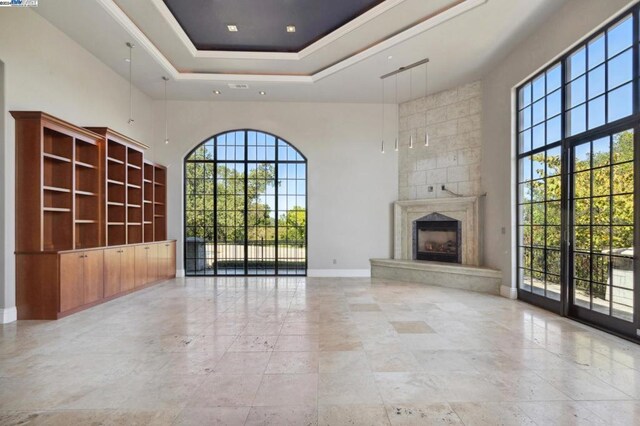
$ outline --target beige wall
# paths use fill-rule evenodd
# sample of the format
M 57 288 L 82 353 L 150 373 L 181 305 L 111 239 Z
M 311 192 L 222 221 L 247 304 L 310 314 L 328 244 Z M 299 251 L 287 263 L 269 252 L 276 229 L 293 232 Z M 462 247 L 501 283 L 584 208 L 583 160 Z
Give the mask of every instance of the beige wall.
M 481 183 L 480 167 L 481 139 L 481 114 L 482 86 L 480 82 L 475 82 L 404 103 L 399 106 L 399 199 L 408 200 L 453 197 L 450 193 L 442 190 L 442 184 L 450 191 L 463 195 L 479 195 Z M 429 147 L 424 146 L 425 128 L 429 131 Z M 414 136 L 414 149 L 408 149 L 410 135 Z
M 515 286 L 515 250 L 513 250 L 515 202 L 515 198 L 513 189 L 515 157 L 513 138 L 514 128 L 512 111 L 513 105 L 513 88 L 567 50 L 604 22 L 630 4 L 628 0 L 570 0 L 548 21 L 528 37 L 491 71 L 486 76 L 483 81 L 483 136 L 481 169 L 483 189 L 487 192 L 485 212 L 484 264 L 503 270 L 503 284 Z
M 15 265 L 14 258 L 15 236 L 15 214 L 14 209 L 15 189 L 14 172 L 15 156 L 14 121 L 8 112 L 12 110 L 41 110 L 78 125 L 108 126 L 142 141 L 150 139 L 152 123 L 152 106 L 151 99 L 134 88 L 134 126 L 128 126 L 129 110 L 129 83 L 33 11 L 26 8 L 1 8 L 0 20 L 0 59 L 4 64 L 4 78 L 5 84 L 3 118 L 5 125 L 0 157 L 3 172 L 0 191 L 2 195 L 0 265 L 0 323 L 15 314 Z
M 380 120 L 381 105 L 366 104 L 281 103 L 269 102 L 188 102 L 172 101 L 168 103 L 169 131 L 170 144 L 164 145 L 164 103 L 158 100 L 155 104 L 155 137 L 148 143 L 152 146 L 149 154 L 158 162 L 168 165 L 169 187 L 169 237 L 182 241 L 183 231 L 183 158 L 194 146 L 216 134 L 235 129 L 256 129 L 274 134 L 288 141 L 301 151 L 308 159 L 308 255 L 310 275 L 360 276 L 369 274 L 369 257 L 391 257 L 392 226 L 391 205 L 397 198 L 397 158 L 395 153 L 380 154 L 381 125 Z M 388 106 L 385 122 L 386 140 L 395 137 L 397 127 L 396 108 Z M 178 243 L 178 268 L 183 269 L 182 247 Z

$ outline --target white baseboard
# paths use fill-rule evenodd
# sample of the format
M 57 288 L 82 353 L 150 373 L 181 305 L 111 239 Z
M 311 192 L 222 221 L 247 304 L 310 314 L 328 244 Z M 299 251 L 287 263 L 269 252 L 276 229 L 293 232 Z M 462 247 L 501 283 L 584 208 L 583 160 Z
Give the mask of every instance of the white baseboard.
M 307 269 L 307 277 L 370 277 L 371 273 L 370 269 Z
M 17 311 L 16 307 L 12 307 L 8 308 L 0 308 L 0 324 L 5 324 L 15 322 L 17 319 Z
M 517 290 L 516 288 L 502 285 L 500 287 L 500 295 L 507 298 L 514 300 L 518 299 L 517 298 Z
M 307 277 L 371 277 L 370 269 L 307 269 Z M 185 269 L 177 269 L 176 273 L 176 277 L 185 277 Z

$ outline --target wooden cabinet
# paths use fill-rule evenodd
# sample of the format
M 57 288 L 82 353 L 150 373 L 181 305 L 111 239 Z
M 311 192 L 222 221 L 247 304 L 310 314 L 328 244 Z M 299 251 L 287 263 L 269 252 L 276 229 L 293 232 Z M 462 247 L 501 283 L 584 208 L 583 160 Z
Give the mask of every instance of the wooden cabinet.
M 164 274 L 167 268 L 165 263 L 167 260 L 165 254 L 165 242 L 140 245 L 135 246 L 135 287 L 137 288 L 159 280 L 165 279 Z
M 60 284 L 59 311 L 64 312 L 82 306 L 84 298 L 83 281 L 83 272 L 84 254 L 73 252 L 60 255 L 60 269 L 59 276 Z
M 167 175 L 165 167 L 145 160 L 143 151 L 149 147 L 106 127 L 83 128 L 38 111 L 11 111 L 15 121 L 16 155 L 16 299 L 19 319 L 55 319 L 166 278 L 168 271 L 175 275 L 175 242 L 166 241 L 166 193 Z
M 104 250 L 104 298 L 111 297 L 120 293 L 125 293 L 130 291 L 135 288 L 134 251 L 135 247 L 119 247 Z
M 121 284 L 120 286 L 121 292 L 129 292 L 135 288 L 135 260 L 134 255 L 135 247 L 125 247 L 127 246 L 121 248 L 121 259 L 120 268 Z
M 17 295 L 18 319 L 56 319 L 109 299 L 175 276 L 175 240 L 152 243 L 86 250 L 78 250 L 55 253 L 18 253 L 16 265 L 17 269 L 17 279 L 26 284 L 17 287 Z
M 103 298 L 104 269 L 103 262 L 103 250 L 93 251 L 71 252 L 60 255 L 59 265 L 59 279 L 60 287 L 59 308 L 60 312 L 65 312 L 98 301 Z
M 147 282 L 153 282 L 158 281 L 159 277 L 158 276 L 158 269 L 159 265 L 158 252 L 159 244 L 151 244 L 148 246 L 147 259 Z
M 147 259 L 148 245 L 136 245 L 134 251 L 135 275 L 135 288 L 143 287 L 147 282 Z
M 121 269 L 122 255 L 122 248 L 104 249 L 104 297 L 111 297 L 121 292 L 122 274 Z
M 167 279 L 174 278 L 176 274 L 175 241 L 169 241 L 164 243 L 163 243 L 158 246 L 158 279 Z

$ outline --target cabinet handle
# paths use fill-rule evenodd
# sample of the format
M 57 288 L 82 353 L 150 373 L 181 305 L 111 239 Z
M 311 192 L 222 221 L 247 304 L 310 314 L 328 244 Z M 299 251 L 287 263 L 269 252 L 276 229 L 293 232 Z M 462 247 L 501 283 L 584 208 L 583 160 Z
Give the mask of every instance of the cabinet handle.
M 79 258 L 83 258 L 86 256 L 82 255 L 79 255 Z
M 151 248 L 149 247 L 145 247 L 145 250 L 149 250 Z

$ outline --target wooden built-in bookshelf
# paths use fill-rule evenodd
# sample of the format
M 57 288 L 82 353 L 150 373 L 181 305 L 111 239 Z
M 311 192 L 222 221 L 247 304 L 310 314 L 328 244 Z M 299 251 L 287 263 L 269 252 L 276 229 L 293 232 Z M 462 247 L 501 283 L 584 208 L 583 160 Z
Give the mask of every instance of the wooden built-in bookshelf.
M 19 319 L 55 319 L 175 275 L 175 241 L 166 241 L 166 168 L 144 160 L 144 151 L 147 146 L 105 127 L 82 128 L 42 112 L 12 111 L 16 124 L 16 296 Z M 141 249 L 146 252 L 146 256 L 133 256 Z

